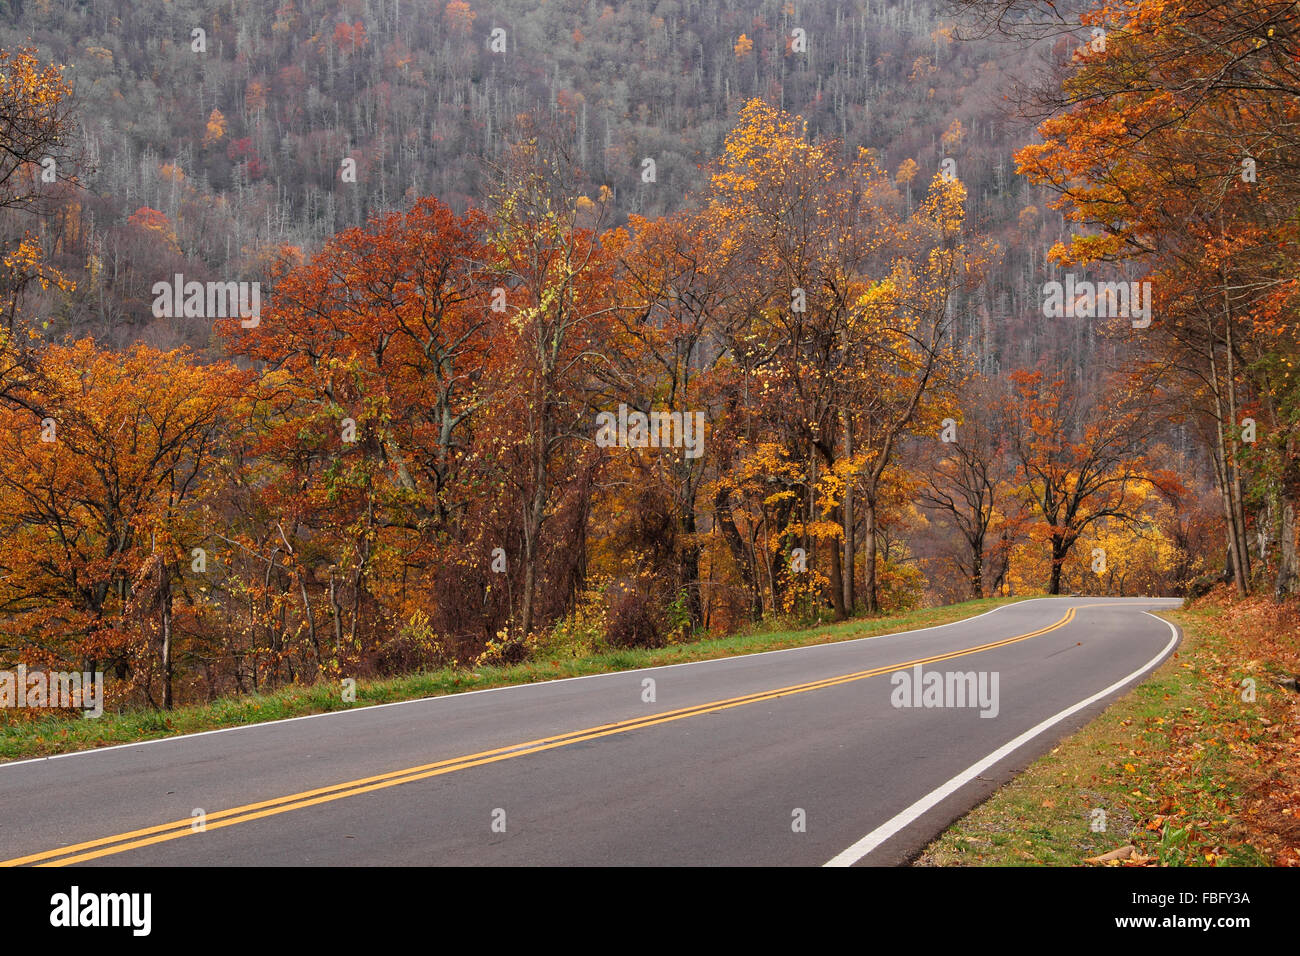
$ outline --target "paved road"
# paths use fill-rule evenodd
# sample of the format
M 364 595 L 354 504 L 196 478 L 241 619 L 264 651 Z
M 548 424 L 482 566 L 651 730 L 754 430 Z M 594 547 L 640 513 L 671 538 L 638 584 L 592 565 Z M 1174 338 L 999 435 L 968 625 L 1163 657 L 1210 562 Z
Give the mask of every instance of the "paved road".
M 947 825 L 1137 682 L 1176 646 L 1176 629 L 1146 611 L 1179 606 L 1175 599 L 1054 598 L 1019 602 L 953 625 L 849 642 L 394 704 L 0 766 L 0 861 L 92 865 L 603 865 L 894 864 L 905 862 Z M 943 706 L 904 706 L 903 688 L 934 686 L 938 672 Z M 947 673 L 983 674 L 985 700 L 961 700 L 966 684 Z

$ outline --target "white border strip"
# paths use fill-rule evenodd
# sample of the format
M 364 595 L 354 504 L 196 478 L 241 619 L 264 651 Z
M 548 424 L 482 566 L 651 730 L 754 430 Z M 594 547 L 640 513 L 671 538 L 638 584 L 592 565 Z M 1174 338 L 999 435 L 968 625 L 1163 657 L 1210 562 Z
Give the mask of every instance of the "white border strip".
M 1144 613 L 1166 624 L 1172 633 L 1171 639 L 1157 655 L 1138 669 L 1090 697 L 1046 719 L 1012 740 L 917 801 L 825 863 L 825 867 L 850 867 L 966 784 L 1032 739 L 1073 714 L 1119 689 L 1159 664 L 1177 644 L 1180 636 L 1173 624 L 1144 610 Z

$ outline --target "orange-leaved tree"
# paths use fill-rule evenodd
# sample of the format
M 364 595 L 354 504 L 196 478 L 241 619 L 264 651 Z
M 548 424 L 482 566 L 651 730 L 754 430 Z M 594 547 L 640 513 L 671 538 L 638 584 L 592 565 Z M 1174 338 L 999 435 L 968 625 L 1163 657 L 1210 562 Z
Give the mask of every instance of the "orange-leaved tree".
M 1011 447 L 1018 463 L 1018 490 L 1035 509 L 1037 533 L 1047 545 L 1051 562 L 1047 586 L 1048 594 L 1060 594 L 1063 565 L 1078 541 L 1095 524 L 1105 519 L 1134 524 L 1151 487 L 1171 497 L 1183 491 L 1177 475 L 1150 462 L 1146 454 L 1155 426 L 1155 418 L 1147 413 L 1148 397 L 1130 382 L 1117 384 L 1092 398 L 1063 378 L 1050 379 L 1040 370 L 1017 370 L 1010 375 L 1015 391 L 1004 407 Z
M 0 409 L 0 615 L 16 657 L 33 663 L 112 667 L 119 677 L 133 676 L 143 690 L 161 678 L 161 705 L 171 706 L 171 676 L 176 640 L 172 627 L 174 596 L 178 589 L 190 603 L 196 600 L 193 549 L 208 543 L 212 529 L 193 517 L 228 428 L 227 416 L 247 377 L 226 365 L 200 366 L 185 350 L 163 353 L 139 345 L 123 354 L 100 350 L 88 339 L 43 350 L 33 373 Z M 153 640 L 131 622 L 146 608 Z

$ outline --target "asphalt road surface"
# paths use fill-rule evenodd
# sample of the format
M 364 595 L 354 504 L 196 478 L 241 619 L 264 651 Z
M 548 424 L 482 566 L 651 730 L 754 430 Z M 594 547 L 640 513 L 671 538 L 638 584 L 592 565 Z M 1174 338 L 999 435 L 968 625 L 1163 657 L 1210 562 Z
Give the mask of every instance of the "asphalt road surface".
M 427 699 L 0 765 L 0 860 L 9 864 L 82 865 L 886 865 L 904 863 L 954 820 L 1145 677 L 1177 644 L 1176 628 L 1148 612 L 1180 605 L 1166 599 L 1050 598 L 1012 604 L 955 624 L 855 641 Z

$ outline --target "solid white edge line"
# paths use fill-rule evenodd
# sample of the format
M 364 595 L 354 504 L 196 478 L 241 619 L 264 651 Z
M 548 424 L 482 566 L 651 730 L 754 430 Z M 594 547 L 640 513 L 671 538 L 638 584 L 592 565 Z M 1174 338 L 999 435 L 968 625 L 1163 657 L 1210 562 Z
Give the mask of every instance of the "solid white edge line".
M 386 708 L 441 701 L 452 701 L 476 695 L 509 690 L 517 691 L 569 682 L 601 678 L 611 679 L 628 674 L 640 674 L 659 670 L 711 664 L 716 665 L 770 655 L 813 650 L 819 648 L 848 646 L 859 642 L 911 635 L 966 623 L 1009 608 L 1020 607 L 1040 601 L 1071 600 L 1065 596 L 1030 598 L 1001 605 L 971 617 L 928 627 L 840 641 L 709 659 L 579 676 L 423 697 L 380 704 L 363 704 L 349 709 L 239 725 L 198 732 L 161 737 L 148 740 L 0 763 L 0 771 L 13 767 L 75 757 L 91 756 L 118 750 L 161 744 L 244 730 L 272 728 L 294 722 L 322 718 L 361 714 Z M 1149 598 L 1143 602 L 1168 601 L 1182 601 L 1175 598 Z
M 934 626 L 841 641 L 747 654 L 739 654 L 705 660 L 594 674 L 429 696 L 380 704 L 363 704 L 354 708 L 269 721 L 263 721 L 186 734 L 181 734 L 122 744 L 0 763 L 0 769 L 73 757 L 94 755 L 118 750 L 172 742 L 243 730 L 274 727 L 298 721 L 363 713 L 389 708 L 420 703 L 455 700 L 497 691 L 522 689 L 597 678 L 615 678 L 622 675 L 706 664 L 719 664 L 738 660 L 832 646 L 844 646 L 863 641 L 914 634 L 969 622 L 1007 608 L 1022 606 L 1042 600 L 1060 600 L 1060 598 L 1031 598 L 998 606 L 975 616 Z
M 1167 645 L 1153 658 L 1141 667 L 1103 690 L 1037 724 L 917 801 L 825 863 L 823 867 L 845 867 L 852 866 L 887 840 L 986 770 L 994 765 L 1026 743 L 1066 718 L 1128 684 L 1162 662 L 1179 640 L 1178 629 L 1170 622 L 1145 611 L 1147 615 L 1168 625 L 1172 635 Z

